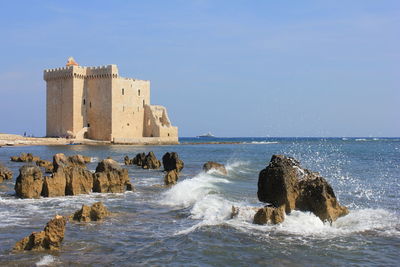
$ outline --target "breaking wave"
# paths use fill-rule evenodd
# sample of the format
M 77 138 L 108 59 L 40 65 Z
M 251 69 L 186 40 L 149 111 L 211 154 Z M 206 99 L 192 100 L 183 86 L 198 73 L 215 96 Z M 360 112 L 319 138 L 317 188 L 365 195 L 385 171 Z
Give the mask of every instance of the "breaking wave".
M 43 256 L 39 261 L 34 264 L 37 266 L 46 266 L 53 265 L 54 262 L 55 264 L 55 259 L 54 257 L 50 255 L 45 255 L 47 256 Z

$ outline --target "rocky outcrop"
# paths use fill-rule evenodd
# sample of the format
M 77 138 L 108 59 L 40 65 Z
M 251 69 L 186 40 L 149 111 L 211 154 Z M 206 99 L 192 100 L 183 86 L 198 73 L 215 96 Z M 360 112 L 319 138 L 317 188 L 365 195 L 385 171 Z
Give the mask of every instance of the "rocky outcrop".
M 164 171 L 168 171 L 177 170 L 177 172 L 179 172 L 183 169 L 184 165 L 184 163 L 179 157 L 178 153 L 174 152 L 168 152 L 164 154 L 162 158 L 162 162 L 164 167 Z
M 176 170 L 171 170 L 166 173 L 164 177 L 164 181 L 165 185 L 169 186 L 177 183 L 177 181 L 179 177 L 179 172 Z
M 40 160 L 40 158 L 36 156 L 34 156 L 30 153 L 21 153 L 20 156 L 13 156 L 11 157 L 11 161 L 18 162 L 36 162 Z
M 65 232 L 66 218 L 57 214 L 54 218 L 47 223 L 43 231 L 38 232 L 34 232 L 20 241 L 15 244 L 14 249 L 15 251 L 26 250 L 42 251 L 47 250 L 59 250 L 61 246 L 61 242 L 63 241 Z
M 17 196 L 21 198 L 39 198 L 41 194 L 43 185 L 43 178 L 42 173 L 39 167 L 35 166 L 26 165 L 19 169 L 19 175 L 16 180 L 15 187 L 15 191 Z
M 49 161 L 45 160 L 41 160 L 43 159 L 36 161 L 36 165 L 40 167 L 43 167 L 44 168 L 46 173 L 52 173 L 54 168 L 53 167 L 53 163 Z
M 44 183 L 43 187 L 42 196 L 47 197 L 54 197 L 59 196 L 72 195 L 87 194 L 91 192 L 93 187 L 93 173 L 86 169 L 86 161 L 84 157 L 80 155 L 76 155 L 68 157 L 61 153 L 60 153 L 53 156 L 53 164 L 54 168 L 52 176 L 48 176 L 44 178 Z
M 215 170 L 221 174 L 223 175 L 227 175 L 227 171 L 224 165 L 216 162 L 208 161 L 203 166 L 204 173 L 205 172 L 207 172 L 211 170 Z
M 139 153 L 132 159 L 130 164 L 132 165 L 143 166 L 146 156 L 146 154 L 144 153 Z
M 253 223 L 262 225 L 265 224 L 278 224 L 283 222 L 285 217 L 285 212 L 284 208 L 277 208 L 270 206 L 265 206 L 265 207 L 258 210 L 254 217 Z
M 4 166 L 0 163 L 0 183 L 1 183 L 5 180 L 7 180 L 12 179 L 13 175 L 12 171 Z
M 93 206 L 82 205 L 81 209 L 75 212 L 72 218 L 74 221 L 85 222 L 95 221 L 99 221 L 110 215 L 110 213 L 106 207 L 104 206 L 102 202 L 97 202 L 92 205 Z
M 131 165 L 131 159 L 129 159 L 129 156 L 125 156 L 124 159 L 124 164 L 127 165 Z
M 287 214 L 294 210 L 308 211 L 312 212 L 323 221 L 333 222 L 339 217 L 348 214 L 348 210 L 345 206 L 340 206 L 332 188 L 327 181 L 316 172 L 313 172 L 307 169 L 303 169 L 298 161 L 292 158 L 281 155 L 273 155 L 268 166 L 259 173 L 258 190 L 257 194 L 260 201 L 269 203 L 278 208 L 283 208 Z
M 96 173 L 94 174 L 93 187 L 93 192 L 106 193 L 121 193 L 127 190 L 130 191 L 134 189 L 130 181 L 128 174 L 128 170 L 123 168 L 115 161 L 111 159 L 106 159 L 101 161 L 96 168 Z
M 161 163 L 156 157 L 155 155 L 151 150 L 146 156 L 142 165 L 142 168 L 147 169 L 159 169 L 161 167 Z

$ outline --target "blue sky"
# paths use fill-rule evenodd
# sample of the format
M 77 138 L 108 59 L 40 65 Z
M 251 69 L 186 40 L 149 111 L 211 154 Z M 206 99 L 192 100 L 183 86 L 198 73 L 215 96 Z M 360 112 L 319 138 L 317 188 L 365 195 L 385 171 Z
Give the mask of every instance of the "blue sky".
M 0 71 L 0 132 L 21 134 L 25 131 L 40 136 L 45 135 L 45 83 L 42 78 L 44 69 L 64 66 L 67 58 L 72 55 L 82 66 L 117 64 L 122 76 L 152 80 L 152 103 L 166 106 L 173 124 L 179 126 L 180 136 L 193 136 L 210 131 L 219 136 L 400 136 L 400 1 L 209 1 L 197 0 L 193 1 L 0 1 L 1 62 Z

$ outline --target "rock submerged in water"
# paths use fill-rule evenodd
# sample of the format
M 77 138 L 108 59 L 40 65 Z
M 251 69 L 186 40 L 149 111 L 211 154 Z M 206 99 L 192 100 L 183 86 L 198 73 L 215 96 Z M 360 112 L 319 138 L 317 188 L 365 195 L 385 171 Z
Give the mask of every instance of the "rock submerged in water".
M 168 186 L 176 184 L 179 178 L 179 172 L 176 170 L 171 170 L 167 172 L 164 177 L 164 184 Z
M 119 193 L 134 189 L 130 181 L 127 170 L 122 168 L 118 163 L 111 159 L 106 159 L 99 163 L 96 169 L 96 173 L 93 173 L 87 169 L 85 163 L 86 161 L 83 156 L 79 155 L 68 157 L 61 153 L 53 156 L 53 165 L 54 167 L 52 175 L 43 177 L 42 173 L 39 167 L 35 166 L 23 166 L 20 170 L 20 174 L 17 178 L 15 186 L 16 195 L 21 198 L 55 197 L 69 195 L 89 194 L 90 192 L 111 193 Z
M 150 151 L 147 155 L 144 153 L 139 153 L 134 157 L 135 158 L 129 159 L 129 155 L 124 157 L 124 161 L 125 165 L 136 165 L 143 168 L 144 169 L 156 169 L 160 168 L 161 164 L 161 162 L 160 162 L 152 151 Z
M 285 217 L 285 211 L 283 207 L 280 208 L 276 208 L 271 206 L 265 206 L 265 207 L 258 210 L 255 215 L 253 221 L 253 223 L 262 225 L 265 224 L 278 224 L 283 222 Z
M 19 170 L 19 175 L 16 179 L 15 187 L 14 187 L 17 197 L 24 198 L 39 198 L 41 195 L 43 184 L 43 176 L 41 171 L 39 167 L 30 165 L 24 165 Z
M 10 159 L 15 162 L 36 162 L 40 160 L 40 157 L 34 156 L 30 153 L 21 153 L 20 156 L 12 156 Z
M 227 175 L 227 171 L 224 165 L 216 162 L 211 161 L 207 161 L 203 166 L 204 173 L 205 172 L 209 172 L 211 170 L 215 170 L 221 174 L 223 175 Z
M 179 157 L 178 153 L 174 152 L 168 152 L 163 155 L 162 160 L 164 171 L 168 171 L 177 170 L 177 172 L 181 172 L 181 171 L 184 167 L 184 163 Z
M 286 213 L 290 213 L 292 210 L 309 211 L 313 213 L 323 221 L 327 221 L 331 222 L 342 216 L 348 214 L 348 209 L 339 204 L 332 188 L 326 180 L 317 173 L 301 167 L 299 162 L 293 158 L 280 155 L 273 155 L 268 166 L 259 173 L 258 190 L 257 194 L 260 201 L 272 204 L 273 208 L 284 209 Z
M 115 161 L 111 159 L 105 159 L 99 163 L 96 169 L 96 173 L 94 174 L 93 183 L 93 192 L 104 193 L 122 193 L 126 191 L 132 191 L 133 187 L 130 181 L 128 174 L 128 170 L 123 168 Z
M 29 250 L 39 251 L 50 250 L 59 250 L 61 246 L 61 242 L 63 241 L 65 232 L 66 218 L 57 214 L 54 218 L 47 223 L 43 231 L 38 232 L 34 232 L 20 241 L 15 244 L 13 251 Z
M 110 215 L 110 213 L 106 207 L 104 206 L 102 202 L 97 202 L 92 205 L 93 206 L 82 205 L 82 207 L 80 210 L 76 211 L 72 217 L 73 220 L 76 221 L 82 222 L 99 221 L 105 218 Z
M 0 163 L 0 183 L 1 183 L 5 180 L 7 180 L 12 179 L 13 175 L 12 171 L 4 166 Z

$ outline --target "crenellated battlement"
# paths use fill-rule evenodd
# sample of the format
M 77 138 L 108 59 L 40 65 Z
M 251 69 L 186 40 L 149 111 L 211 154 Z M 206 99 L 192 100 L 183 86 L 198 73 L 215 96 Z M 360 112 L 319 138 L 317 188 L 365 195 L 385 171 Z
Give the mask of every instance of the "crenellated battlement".
M 118 69 L 116 65 L 105 65 L 103 66 L 86 67 L 84 66 L 68 66 L 59 68 L 49 69 L 44 70 L 44 80 L 60 79 L 77 78 L 82 79 L 86 78 L 90 79 L 105 78 L 119 78 Z

